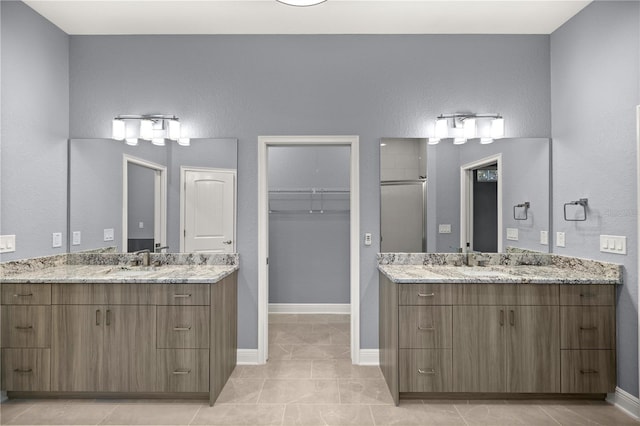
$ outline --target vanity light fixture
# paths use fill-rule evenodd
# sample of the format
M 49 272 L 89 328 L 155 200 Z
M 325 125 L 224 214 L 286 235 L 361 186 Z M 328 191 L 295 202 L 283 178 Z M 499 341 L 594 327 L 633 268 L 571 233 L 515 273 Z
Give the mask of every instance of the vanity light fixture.
M 326 1 L 327 0 L 276 0 L 280 3 L 291 6 L 301 7 L 305 7 L 317 5 Z
M 500 114 L 456 113 L 448 113 L 446 114 L 441 114 L 437 117 L 435 125 L 435 138 L 429 140 L 429 144 L 437 144 L 440 140 L 448 138 L 452 139 L 454 144 L 458 145 L 466 143 L 470 139 L 479 139 L 481 144 L 487 144 L 491 143 L 496 139 L 504 138 L 504 119 Z M 479 133 L 478 128 L 478 122 L 482 120 L 491 120 L 490 126 L 481 126 Z
M 127 145 L 135 146 L 139 144 L 139 139 L 151 141 L 152 144 L 158 146 L 164 146 L 167 139 L 176 141 L 180 146 L 190 146 L 190 139 L 182 136 L 179 118 L 174 115 L 154 114 L 148 115 L 119 115 L 114 118 L 112 124 L 112 138 L 116 140 L 124 140 Z

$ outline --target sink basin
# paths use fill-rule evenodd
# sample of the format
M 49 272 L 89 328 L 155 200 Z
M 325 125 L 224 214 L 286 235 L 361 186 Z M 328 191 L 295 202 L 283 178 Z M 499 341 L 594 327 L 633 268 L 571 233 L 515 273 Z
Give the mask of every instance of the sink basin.
M 492 270 L 474 269 L 462 269 L 461 272 L 465 275 L 475 277 L 503 277 L 506 275 L 504 272 Z

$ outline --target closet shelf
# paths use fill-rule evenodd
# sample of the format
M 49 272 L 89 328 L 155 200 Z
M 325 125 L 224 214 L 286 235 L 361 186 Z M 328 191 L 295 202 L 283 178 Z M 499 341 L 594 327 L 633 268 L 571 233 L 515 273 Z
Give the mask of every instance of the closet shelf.
M 311 214 L 342 213 L 349 212 L 350 192 L 348 189 L 338 188 L 293 188 L 291 189 L 275 189 L 269 190 L 269 213 L 288 214 Z

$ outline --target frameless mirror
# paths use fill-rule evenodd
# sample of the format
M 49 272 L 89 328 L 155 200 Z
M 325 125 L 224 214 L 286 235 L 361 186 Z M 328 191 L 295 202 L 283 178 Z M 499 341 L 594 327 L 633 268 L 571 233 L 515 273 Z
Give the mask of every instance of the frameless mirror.
M 501 139 L 485 145 L 472 141 L 459 146 L 446 141 L 430 146 L 426 138 L 383 138 L 380 143 L 381 213 L 381 252 L 447 252 L 468 251 L 503 252 L 509 249 L 517 249 L 547 252 L 550 221 L 550 140 L 546 138 L 517 138 Z
M 113 247 L 120 252 L 134 251 L 142 249 L 169 252 L 235 252 L 237 140 L 231 138 L 191 139 L 191 146 L 181 146 L 167 142 L 167 146 L 155 146 L 142 140 L 136 147 L 110 139 L 72 139 L 69 143 L 69 231 L 71 235 L 70 251 L 74 252 Z

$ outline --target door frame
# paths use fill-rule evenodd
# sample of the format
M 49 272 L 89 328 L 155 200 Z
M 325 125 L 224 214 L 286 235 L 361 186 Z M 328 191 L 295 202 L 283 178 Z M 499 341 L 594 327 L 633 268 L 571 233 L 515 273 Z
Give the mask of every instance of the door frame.
M 359 364 L 360 359 L 360 212 L 359 158 L 359 136 L 258 136 L 258 143 L 258 283 L 258 364 L 265 364 L 268 358 L 268 243 L 268 147 L 273 146 L 322 146 L 341 145 L 350 147 L 350 304 L 351 358 L 353 364 Z
M 157 245 L 158 241 L 161 247 L 167 245 L 167 167 L 153 162 L 125 154 L 123 154 L 123 170 L 122 229 L 122 253 L 128 253 L 128 164 L 135 164 L 155 171 L 154 182 L 154 241 Z
M 236 252 L 237 220 L 237 193 L 236 189 L 237 175 L 236 169 L 208 168 L 204 167 L 184 166 L 180 166 L 180 227 L 183 232 L 179 232 L 180 238 L 179 248 L 181 253 L 185 253 L 184 249 L 185 241 L 184 237 L 185 223 L 186 218 L 184 213 L 185 205 L 186 177 L 186 172 L 190 171 L 194 171 L 222 173 L 227 173 L 233 175 L 233 210 L 234 208 L 233 215 L 234 219 L 232 241 L 232 252 Z
M 497 233 L 498 245 L 498 253 L 503 252 L 503 223 L 502 162 L 502 153 L 487 157 L 462 165 L 460 170 L 460 246 L 463 252 L 468 252 L 467 242 L 470 242 L 470 247 L 473 247 L 473 199 L 472 195 L 473 183 L 473 170 L 493 164 L 497 164 L 497 172 L 498 176 L 497 187 L 497 205 L 498 227 Z

